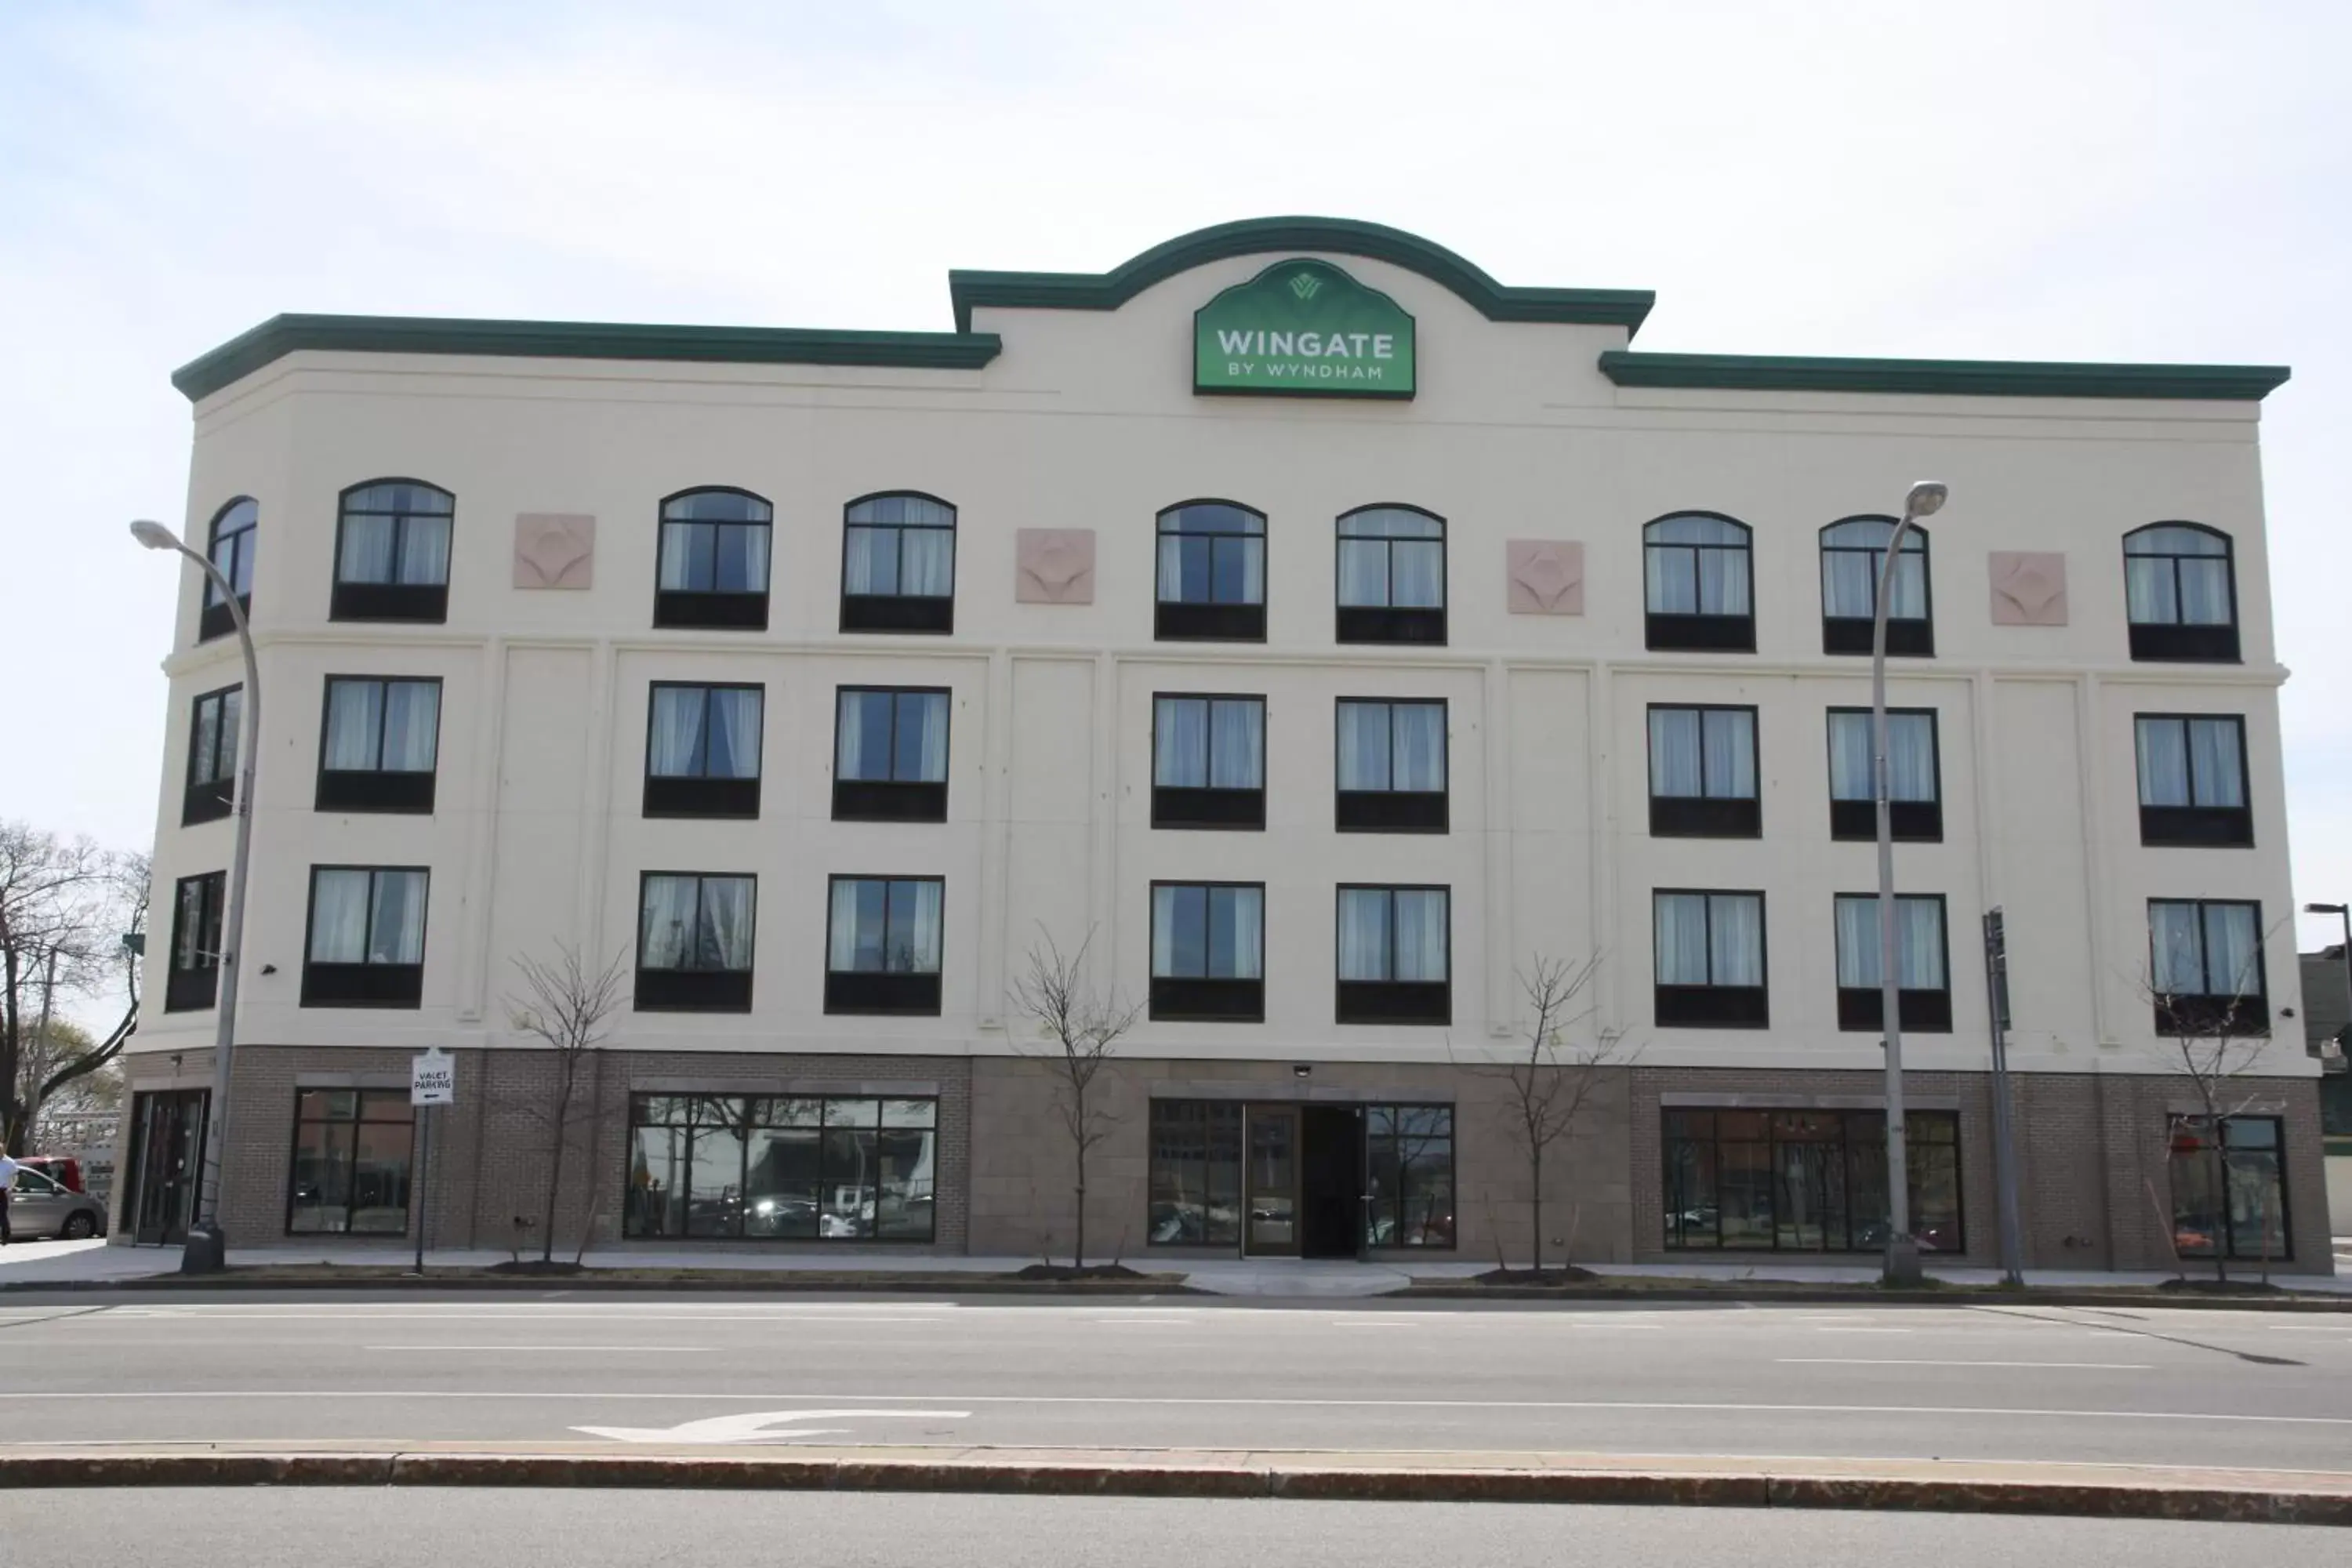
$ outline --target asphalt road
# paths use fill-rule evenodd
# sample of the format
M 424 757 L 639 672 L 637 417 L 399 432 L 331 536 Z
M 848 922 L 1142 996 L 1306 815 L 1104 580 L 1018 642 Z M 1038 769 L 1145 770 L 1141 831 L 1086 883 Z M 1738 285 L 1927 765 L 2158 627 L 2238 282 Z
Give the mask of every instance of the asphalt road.
M 781 1299 L 744 1297 L 288 1294 L 122 1300 L 0 1299 L 0 1443 L 188 1441 L 716 1441 L 1549 1452 L 2058 1460 L 2334 1470 L 2352 1468 L 2352 1315 L 2030 1308 L 1493 1308 L 1447 1303 L 1261 1306 L 1197 1300 Z
M 2261 1563 L 2265 1568 L 2341 1568 L 2345 1532 L 2319 1528 L 1945 1515 L 1425 1504 L 1360 1504 L 851 1494 L 413 1490 L 362 1490 L 0 1492 L 0 1535 L 16 1561 L 33 1563 L 106 1563 L 113 1568 L 414 1568 L 414 1564 L 498 1562 L 505 1568 L 627 1568 L 779 1561 L 970 1568 L 1317 1568 L 1403 1563 L 1529 1568 L 1592 1563 L 1612 1568 L 1791 1568 L 1866 1562 L 1877 1568 L 2211 1568 L 2214 1563 Z

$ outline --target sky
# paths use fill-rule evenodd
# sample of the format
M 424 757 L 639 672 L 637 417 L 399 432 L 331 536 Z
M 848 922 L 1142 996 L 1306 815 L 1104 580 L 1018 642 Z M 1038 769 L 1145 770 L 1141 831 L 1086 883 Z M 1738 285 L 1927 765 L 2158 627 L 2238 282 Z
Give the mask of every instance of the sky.
M 2294 378 L 2264 405 L 2263 432 L 2296 900 L 2352 900 L 2352 647 L 2344 487 L 2325 477 L 2352 423 L 2352 100 L 2341 88 L 2352 7 L 2333 3 L 1979 0 L 1966 5 L 1810 3 L 1187 5 L 933 4 L 284 4 L 0 0 L 0 815 L 133 848 L 153 837 L 175 573 L 127 539 L 127 519 L 184 515 L 191 422 L 170 371 L 278 311 L 314 311 L 946 330 L 950 267 L 1097 271 L 1197 226 L 1276 213 L 1363 217 L 1429 237 L 1509 283 L 1655 289 L 1644 350 L 2290 364 Z M 2335 921 L 2303 919 L 2301 946 L 2335 939 Z

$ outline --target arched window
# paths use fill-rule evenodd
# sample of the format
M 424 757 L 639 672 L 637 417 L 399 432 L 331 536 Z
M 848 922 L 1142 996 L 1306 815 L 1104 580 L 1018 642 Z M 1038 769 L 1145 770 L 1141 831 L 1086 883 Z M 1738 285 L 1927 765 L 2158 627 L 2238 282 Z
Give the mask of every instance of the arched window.
M 1877 588 L 1898 519 L 1881 516 L 1857 516 L 1823 527 L 1820 535 L 1824 653 L 1869 655 L 1872 651 Z M 1906 530 L 1888 587 L 1886 650 L 1891 654 L 1927 657 L 1934 654 L 1927 538 L 1916 524 Z
M 1446 640 L 1445 520 L 1415 507 L 1383 505 L 1358 509 L 1338 518 L 1338 600 L 1336 640 L 1344 643 L 1444 644 Z
M 249 614 L 258 507 L 251 498 L 237 498 L 216 512 L 209 529 L 207 556 L 235 589 L 239 608 Z M 236 621 L 217 585 L 207 574 L 202 595 L 199 631 L 200 642 L 233 632 Z
M 331 604 L 331 619 L 438 623 L 446 620 L 454 501 L 450 492 L 417 480 L 385 479 L 352 487 L 342 493 L 339 515 L 336 568 Z
M 707 487 L 673 495 L 661 503 L 655 626 L 764 630 L 768 617 L 772 509 L 767 500 L 742 489 Z
M 1716 512 L 1682 512 L 1659 518 L 1644 526 L 1645 586 L 1645 646 L 1653 650 L 1754 651 L 1755 645 L 1752 595 L 1751 533 L 1747 525 Z
M 2176 521 L 2153 524 L 2125 535 L 2124 542 L 2131 658 L 2136 659 L 2235 662 L 2240 657 L 2231 541 L 2227 535 L 2200 524 Z
M 1158 515 L 1158 580 L 1155 635 L 1161 640 L 1265 640 L 1265 520 L 1264 514 L 1225 500 L 1198 500 L 1169 508 Z
M 950 633 L 953 629 L 956 508 L 934 497 L 911 491 L 868 496 L 850 503 L 845 510 L 841 630 Z

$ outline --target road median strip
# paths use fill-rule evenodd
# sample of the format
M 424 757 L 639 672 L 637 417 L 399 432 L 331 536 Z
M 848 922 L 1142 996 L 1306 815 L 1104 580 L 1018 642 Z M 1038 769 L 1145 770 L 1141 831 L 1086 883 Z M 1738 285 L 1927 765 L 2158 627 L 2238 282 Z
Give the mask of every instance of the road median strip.
M 650 1453 L 587 1447 L 509 1448 L 445 1445 L 386 1449 L 247 1449 L 226 1446 L 132 1448 L 19 1447 L 0 1452 L 0 1489 L 122 1487 L 379 1486 L 903 1491 L 1290 1500 L 1495 1502 L 1901 1510 L 2352 1526 L 2352 1473 L 2270 1472 L 2113 1466 L 1690 1458 L 1657 1456 L 954 1448 L 793 1448 Z

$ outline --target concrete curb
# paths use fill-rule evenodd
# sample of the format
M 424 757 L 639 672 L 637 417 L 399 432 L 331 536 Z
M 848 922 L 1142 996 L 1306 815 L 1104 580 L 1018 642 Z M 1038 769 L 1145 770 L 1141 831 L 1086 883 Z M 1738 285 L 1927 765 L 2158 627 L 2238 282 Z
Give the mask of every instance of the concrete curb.
M 2352 1526 L 2352 1486 L 2340 1489 L 1885 1476 L 1780 1475 L 1766 1470 L 1702 1473 L 1633 1470 L 1366 1468 L 1257 1463 L 1180 1464 L 1024 1461 L 1012 1458 L 886 1459 L 777 1453 L 718 1455 L 190 1452 L 102 1454 L 25 1451 L 0 1454 L 0 1489 L 124 1487 L 374 1486 L 897 1491 L 1247 1500 L 1545 1503 L 1959 1512 Z
M 1381 1300 L 1479 1300 L 1513 1303 L 1649 1302 L 1681 1305 L 1703 1301 L 1728 1305 L 1840 1305 L 1874 1309 L 1966 1306 L 2036 1306 L 2336 1313 L 2352 1313 L 2352 1295 L 2217 1296 L 2139 1290 L 2030 1287 L 2022 1291 L 1977 1289 L 1890 1290 L 1874 1288 L 1699 1289 L 1587 1286 L 1567 1287 L 1414 1285 L 1385 1295 Z
M 780 1270 L 773 1274 L 747 1270 L 671 1279 L 600 1279 L 591 1275 L 563 1277 L 399 1275 L 362 1278 L 241 1276 L 233 1270 L 220 1275 L 187 1276 L 173 1273 L 109 1279 L 0 1282 L 0 1294 L 48 1292 L 83 1294 L 183 1290 L 238 1292 L 266 1290 L 431 1290 L 498 1292 L 593 1291 L 674 1292 L 680 1289 L 787 1294 L 1059 1295 L 1099 1297 L 1209 1296 L 1214 1294 L 1176 1280 L 1029 1281 L 943 1271 L 929 1279 L 800 1279 Z

